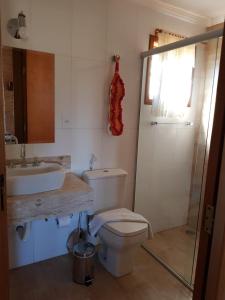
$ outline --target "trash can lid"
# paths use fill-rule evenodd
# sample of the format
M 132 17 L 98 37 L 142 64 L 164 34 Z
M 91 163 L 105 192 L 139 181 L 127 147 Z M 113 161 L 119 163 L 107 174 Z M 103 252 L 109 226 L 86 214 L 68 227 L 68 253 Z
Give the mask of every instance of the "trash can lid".
M 81 257 L 88 257 L 93 255 L 94 253 L 95 255 L 95 246 L 92 244 L 91 243 L 82 241 L 82 242 L 77 243 L 74 247 L 73 252 L 74 255 Z

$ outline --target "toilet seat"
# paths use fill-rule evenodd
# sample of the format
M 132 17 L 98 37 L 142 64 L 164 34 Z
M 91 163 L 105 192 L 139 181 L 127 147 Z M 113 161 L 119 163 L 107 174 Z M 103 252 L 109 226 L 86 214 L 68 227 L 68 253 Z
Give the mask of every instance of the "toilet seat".
M 107 230 L 116 235 L 122 237 L 130 237 L 139 235 L 145 232 L 148 228 L 148 224 L 144 223 L 132 222 L 108 222 L 110 223 L 106 223 L 103 227 Z

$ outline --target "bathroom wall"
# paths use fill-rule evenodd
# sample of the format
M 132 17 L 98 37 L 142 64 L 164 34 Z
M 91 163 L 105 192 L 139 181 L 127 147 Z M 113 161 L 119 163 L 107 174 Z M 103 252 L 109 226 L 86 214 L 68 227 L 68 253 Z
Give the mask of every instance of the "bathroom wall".
M 119 167 L 125 169 L 128 173 L 127 197 L 126 201 L 127 207 L 132 207 L 133 199 L 136 157 L 136 144 L 138 123 L 141 68 L 140 52 L 146 50 L 148 46 L 148 36 L 157 27 L 190 36 L 204 31 L 204 26 L 185 22 L 157 12 L 148 7 L 140 6 L 127 0 L 2 0 L 2 28 L 3 44 L 11 46 L 51 52 L 55 53 L 56 61 L 56 82 L 55 86 L 56 98 L 56 144 L 50 144 L 28 145 L 27 150 L 28 156 L 45 156 L 67 154 L 72 156 L 72 170 L 78 174 L 89 167 L 90 156 L 93 152 L 98 159 L 95 168 L 108 167 Z M 121 74 L 126 86 L 126 96 L 123 103 L 124 121 L 125 128 L 122 137 L 110 137 L 107 132 L 107 122 L 108 90 L 113 70 L 112 57 L 115 53 L 121 55 Z M 54 248 L 62 249 L 61 245 L 65 242 L 55 224 L 41 221 L 35 224 L 33 234 L 27 242 L 27 257 L 33 257 L 25 262 L 28 263 L 34 260 L 34 250 L 37 246 L 36 236 L 39 236 L 38 243 L 45 255 L 38 258 L 42 259 L 62 253 L 64 251 L 50 251 L 48 247 L 48 235 L 43 235 L 43 230 L 56 238 L 58 245 L 54 244 Z M 16 40 L 10 37 L 6 29 L 7 20 L 16 16 L 22 9 L 27 16 L 28 40 Z M 7 146 L 7 158 L 17 157 L 19 153 L 18 146 Z M 18 254 L 17 265 L 21 257 L 25 257 L 21 250 L 24 244 L 18 243 L 12 252 Z

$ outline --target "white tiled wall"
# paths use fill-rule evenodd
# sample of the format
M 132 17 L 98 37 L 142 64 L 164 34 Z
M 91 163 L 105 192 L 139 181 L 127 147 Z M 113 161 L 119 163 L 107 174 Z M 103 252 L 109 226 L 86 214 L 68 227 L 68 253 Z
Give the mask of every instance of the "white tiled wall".
M 90 156 L 93 152 L 98 159 L 95 167 L 121 167 L 128 171 L 128 190 L 126 202 L 128 207 L 132 206 L 133 200 L 134 178 L 139 102 L 141 68 L 140 52 L 147 50 L 149 34 L 157 27 L 164 28 L 187 35 L 192 35 L 203 31 L 202 27 L 184 22 L 158 13 L 149 8 L 143 7 L 126 0 L 2 0 L 3 4 L 2 24 L 3 28 L 3 44 L 13 46 L 56 53 L 56 143 L 43 145 L 28 145 L 28 156 L 64 154 L 70 154 L 72 158 L 72 170 L 79 173 L 88 168 Z M 107 134 L 108 91 L 113 70 L 112 55 L 119 53 L 121 57 L 121 74 L 124 80 L 126 88 L 126 96 L 123 103 L 124 122 L 125 128 L 123 136 L 119 137 L 112 137 Z M 26 13 L 29 37 L 26 41 L 16 40 L 9 36 L 6 29 L 7 20 L 14 17 L 22 10 Z M 8 146 L 7 151 L 7 158 L 17 157 L 19 152 L 16 146 Z M 36 235 L 44 230 L 42 226 L 37 226 Z M 59 236 L 57 230 L 51 229 L 55 236 Z M 46 231 L 50 225 L 45 223 Z M 46 254 L 49 251 L 46 244 Z
M 204 51 L 200 51 L 202 46 L 197 45 L 196 58 L 195 73 L 193 85 L 192 104 L 187 110 L 187 115 L 183 121 L 193 122 L 193 126 L 185 126 L 180 124 L 170 125 L 164 125 L 150 126 L 150 121 L 154 121 L 171 122 L 172 121 L 167 119 L 161 120 L 151 115 L 151 108 L 142 103 L 140 118 L 139 137 L 137 168 L 135 211 L 142 214 L 152 223 L 153 231 L 157 232 L 185 225 L 187 224 L 190 201 L 190 197 L 194 150 L 194 144 L 196 141 L 196 132 L 198 132 L 199 122 L 201 115 L 201 107 L 203 102 L 205 78 L 205 60 Z M 177 120 L 173 120 L 172 122 L 177 122 Z

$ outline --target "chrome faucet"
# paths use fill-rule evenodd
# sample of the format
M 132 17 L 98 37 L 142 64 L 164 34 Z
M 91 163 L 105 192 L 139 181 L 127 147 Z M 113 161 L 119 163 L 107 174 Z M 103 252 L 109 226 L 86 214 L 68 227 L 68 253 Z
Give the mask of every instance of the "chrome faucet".
M 26 146 L 25 144 L 21 144 L 20 154 L 21 162 L 21 167 L 27 167 L 26 158 Z

